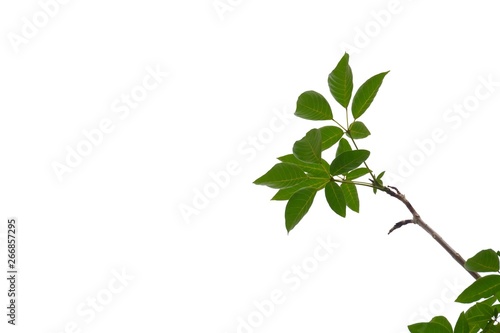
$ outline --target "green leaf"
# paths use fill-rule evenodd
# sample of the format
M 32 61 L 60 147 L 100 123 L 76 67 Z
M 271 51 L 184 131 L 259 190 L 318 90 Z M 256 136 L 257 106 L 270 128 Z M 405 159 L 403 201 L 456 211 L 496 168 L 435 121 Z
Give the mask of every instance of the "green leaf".
M 376 177 L 376 181 L 374 182 L 370 179 L 374 185 L 377 184 L 380 186 L 383 186 L 382 176 L 383 177 L 385 173 L 385 171 L 383 171 Z M 373 191 L 375 195 L 377 192 L 377 187 L 373 187 Z
M 444 328 L 445 328 L 447 332 L 452 333 L 453 333 L 453 329 L 451 324 L 448 320 L 448 319 L 443 316 L 437 316 L 433 318 L 432 317 L 431 323 L 435 323 L 440 325 Z
M 318 191 L 325 187 L 325 186 L 331 179 L 312 178 L 305 181 L 297 185 L 290 187 L 281 189 L 275 194 L 271 200 L 289 200 L 292 196 L 294 194 L 300 190 L 304 188 L 313 188 Z
M 335 181 L 330 181 L 325 188 L 325 195 L 328 203 L 333 211 L 342 217 L 346 217 L 346 202 L 344 197 L 343 192 L 339 185 Z
M 359 213 L 359 209 L 360 205 L 359 200 L 358 193 L 355 185 L 351 183 L 342 183 L 340 187 L 341 187 L 345 200 L 347 207 L 348 207 L 353 211 Z
M 434 322 L 430 322 L 428 323 L 419 323 L 413 324 L 408 326 L 409 331 L 412 333 L 452 333 L 452 331 L 450 331 L 444 326 L 443 326 L 439 323 Z
M 312 129 L 307 132 L 306 136 L 300 140 L 296 141 L 293 147 L 293 154 L 300 160 L 307 163 L 321 163 L 321 146 L 322 142 L 321 137 L 321 133 L 319 129 Z
M 499 257 L 495 251 L 491 249 L 486 249 L 488 250 L 483 250 L 479 252 L 474 256 L 466 261 L 465 268 L 470 271 L 477 272 L 495 272 L 499 271 L 500 267 Z
M 456 333 L 469 333 L 469 326 L 464 312 L 462 312 L 459 317 L 456 323 L 455 328 L 453 332 Z
M 345 108 L 347 108 L 352 95 L 353 85 L 353 80 L 352 71 L 348 63 L 349 61 L 349 56 L 346 52 L 335 68 L 330 74 L 328 78 L 328 83 L 331 93 L 337 102 Z
M 311 177 L 327 178 L 330 179 L 331 177 L 331 175 L 329 173 L 329 164 L 323 159 L 322 158 L 321 165 L 321 171 L 308 172 L 308 175 Z
M 263 185 L 268 186 L 272 188 L 284 188 L 293 186 L 298 184 L 308 179 L 307 175 L 302 171 L 300 167 L 289 163 L 278 163 L 271 168 L 268 172 L 253 182 L 257 185 Z
M 369 107 L 373 101 L 381 85 L 384 78 L 388 72 L 384 72 L 376 75 L 372 77 L 360 86 L 355 95 L 353 99 L 352 106 L 352 114 L 355 119 L 359 118 Z
M 300 95 L 297 101 L 297 106 L 296 110 L 294 114 L 299 117 L 310 120 L 329 120 L 333 119 L 332 111 L 330 106 L 327 100 L 320 94 L 314 91 L 306 91 Z
M 307 163 L 300 160 L 292 154 L 288 154 L 290 155 L 285 155 L 278 158 L 280 161 L 292 164 L 299 166 L 302 170 L 306 172 L 311 176 L 315 176 L 325 178 L 330 178 L 329 168 L 330 168 L 329 164 L 323 158 L 320 163 Z
M 286 206 L 285 212 L 286 228 L 289 233 L 300 221 L 306 214 L 311 206 L 313 202 L 315 196 L 317 192 L 315 188 L 304 188 L 293 194 L 289 200 Z
M 349 180 L 357 179 L 358 178 L 370 173 L 370 170 L 367 168 L 359 168 L 351 171 L 346 175 L 346 179 Z
M 341 139 L 344 133 L 343 130 L 338 127 L 334 126 L 326 126 L 320 128 L 321 136 L 322 139 L 321 150 L 325 150 L 331 147 Z
M 483 298 L 487 298 L 491 296 L 500 291 L 500 275 L 487 275 L 476 280 L 460 294 L 456 300 L 456 302 L 463 303 L 469 303 L 477 301 Z
M 352 151 L 352 149 L 349 143 L 346 139 L 342 138 L 339 142 L 339 144 L 336 153 L 336 157 L 343 153 L 344 152 L 348 151 Z
M 482 333 L 500 333 L 500 324 L 498 324 L 494 325 L 495 320 L 490 320 L 484 328 L 483 327 Z
M 382 178 L 385 174 L 385 171 L 381 172 L 377 177 L 377 181 L 379 181 L 381 185 L 383 185 Z
M 352 151 L 347 151 L 342 153 L 335 158 L 332 162 L 330 166 L 330 174 L 334 176 L 346 173 L 356 168 L 364 162 L 365 162 L 371 153 L 367 150 L 356 150 Z
M 351 138 L 356 139 L 360 139 L 368 137 L 371 133 L 363 123 L 359 121 L 354 121 L 349 127 L 348 133 L 347 133 Z
M 466 311 L 465 315 L 469 325 L 470 331 L 475 331 L 479 328 L 483 328 L 491 318 L 493 314 L 493 310 L 490 306 L 480 303 L 476 303 L 478 304 L 473 305 L 470 309 Z

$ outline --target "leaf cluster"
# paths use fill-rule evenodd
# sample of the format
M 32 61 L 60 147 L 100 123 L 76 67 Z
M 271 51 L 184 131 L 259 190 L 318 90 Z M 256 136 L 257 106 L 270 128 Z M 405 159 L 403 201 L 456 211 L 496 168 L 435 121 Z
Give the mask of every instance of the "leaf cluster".
M 411 333 L 475 333 L 479 332 L 490 333 L 500 333 L 500 276 L 499 272 L 500 262 L 499 258 L 500 251 L 496 252 L 490 248 L 479 252 L 467 261 L 465 265 L 468 271 L 496 273 L 481 277 L 475 281 L 468 287 L 457 297 L 456 302 L 468 304 L 475 303 L 469 309 L 461 313 L 453 329 L 448 319 L 442 316 L 435 317 L 429 322 L 425 322 L 413 324 L 408 327 Z
M 328 85 L 332 96 L 345 111 L 345 124 L 343 125 L 333 114 L 331 106 L 325 97 L 316 91 L 306 91 L 299 96 L 296 105 L 295 116 L 314 121 L 332 121 L 332 124 L 309 130 L 304 137 L 294 143 L 292 153 L 278 158 L 280 162 L 276 164 L 266 173 L 253 182 L 258 185 L 264 185 L 278 190 L 271 200 L 286 200 L 285 221 L 287 231 L 290 232 L 308 212 L 318 192 L 324 190 L 325 197 L 331 209 L 341 217 L 346 217 L 347 208 L 355 212 L 359 212 L 360 206 L 358 192 L 358 186 L 372 187 L 375 192 L 382 187 L 382 172 L 377 176 L 370 170 L 366 162 L 370 155 L 370 151 L 358 148 L 355 140 L 366 138 L 371 134 L 366 125 L 358 120 L 369 108 L 377 94 L 387 72 L 380 73 L 370 78 L 359 87 L 353 96 L 353 76 L 349 61 L 349 56 L 346 52 L 328 77 Z M 335 149 L 335 157 L 328 162 L 324 157 L 324 150 Z M 371 175 L 370 182 L 363 182 L 358 179 L 366 175 Z

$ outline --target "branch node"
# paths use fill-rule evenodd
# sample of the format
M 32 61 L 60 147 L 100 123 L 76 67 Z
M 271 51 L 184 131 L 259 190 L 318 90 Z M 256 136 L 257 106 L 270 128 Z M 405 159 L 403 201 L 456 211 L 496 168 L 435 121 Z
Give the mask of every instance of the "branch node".
M 402 195 L 402 193 L 398 190 L 399 189 L 393 186 L 387 186 L 387 187 L 392 189 L 396 191 L 397 194 Z

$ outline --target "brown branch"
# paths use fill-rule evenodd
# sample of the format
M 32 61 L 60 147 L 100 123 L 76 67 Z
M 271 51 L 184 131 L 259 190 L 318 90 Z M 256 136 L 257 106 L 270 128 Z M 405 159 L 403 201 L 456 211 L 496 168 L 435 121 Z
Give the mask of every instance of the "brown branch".
M 457 251 L 456 251 L 447 243 L 444 240 L 440 235 L 424 222 L 420 216 L 411 204 L 401 192 L 397 188 L 389 186 L 378 188 L 393 197 L 394 197 L 403 203 L 408 209 L 414 218 L 410 220 L 405 220 L 397 223 L 389 232 L 389 234 L 394 230 L 402 226 L 410 223 L 414 223 L 418 225 L 422 228 L 438 242 L 470 275 L 476 279 L 479 279 L 481 276 L 476 272 L 469 271 L 465 267 L 465 261 Z

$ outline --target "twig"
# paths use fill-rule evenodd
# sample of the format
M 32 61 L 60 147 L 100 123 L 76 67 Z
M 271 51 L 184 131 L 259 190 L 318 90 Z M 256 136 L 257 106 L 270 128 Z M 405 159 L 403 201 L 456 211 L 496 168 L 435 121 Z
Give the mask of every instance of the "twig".
M 389 230 L 388 234 L 392 233 L 395 230 L 407 224 L 415 222 L 411 219 L 408 220 L 404 220 L 397 223 Z
M 389 186 L 384 187 L 379 189 L 402 202 L 408 209 L 414 218 L 410 220 L 405 220 L 397 223 L 389 232 L 389 234 L 394 230 L 402 226 L 410 223 L 414 223 L 418 225 L 426 231 L 430 235 L 452 256 L 470 275 L 476 279 L 479 279 L 481 276 L 476 272 L 469 271 L 465 267 L 465 261 L 458 252 L 453 249 L 449 244 L 445 242 L 443 238 L 423 221 L 420 216 L 411 204 L 401 192 L 397 188 Z

